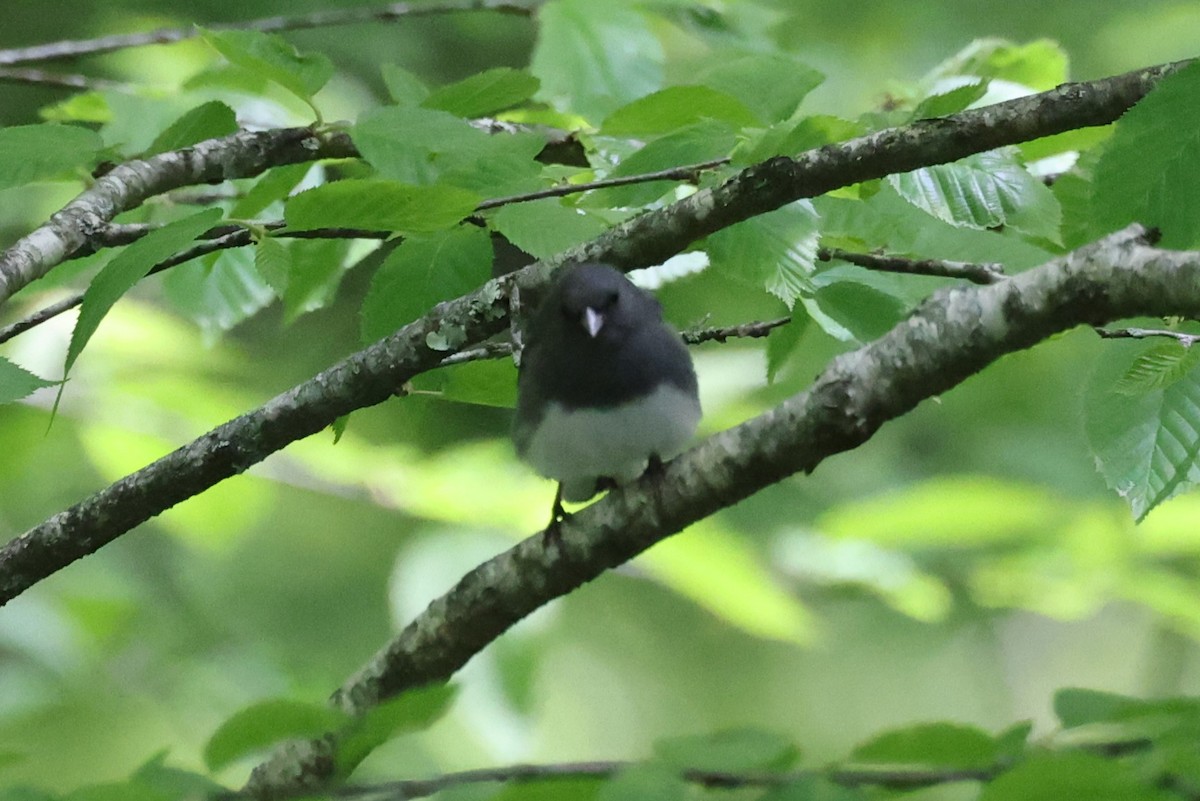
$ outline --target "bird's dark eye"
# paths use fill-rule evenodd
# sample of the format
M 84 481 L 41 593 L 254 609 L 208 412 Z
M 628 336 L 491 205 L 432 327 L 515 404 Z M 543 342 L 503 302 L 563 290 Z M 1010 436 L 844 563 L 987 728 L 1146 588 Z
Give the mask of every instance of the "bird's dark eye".
M 614 290 L 609 292 L 603 303 L 603 308 L 607 309 L 616 305 L 619 299 L 619 291 Z

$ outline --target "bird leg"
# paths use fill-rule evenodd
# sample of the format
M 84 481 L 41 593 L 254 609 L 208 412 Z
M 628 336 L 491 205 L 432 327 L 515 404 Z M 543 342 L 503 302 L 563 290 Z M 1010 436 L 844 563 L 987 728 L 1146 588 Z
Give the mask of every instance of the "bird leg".
M 561 526 L 570 516 L 562 507 L 563 484 L 559 482 L 553 502 L 551 519 L 545 530 L 545 540 L 548 547 L 558 548 L 561 543 Z

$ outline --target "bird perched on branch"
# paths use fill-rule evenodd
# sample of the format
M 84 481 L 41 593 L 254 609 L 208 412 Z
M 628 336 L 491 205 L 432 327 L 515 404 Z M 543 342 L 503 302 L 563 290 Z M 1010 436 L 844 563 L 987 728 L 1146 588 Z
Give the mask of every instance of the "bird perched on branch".
M 663 321 L 660 304 L 654 297 L 634 285 L 619 270 L 602 263 L 586 263 L 565 269 L 549 290 L 529 324 L 518 380 L 518 400 L 513 435 L 518 454 L 542 475 L 559 481 L 550 524 L 552 531 L 566 518 L 561 502 L 583 502 L 609 486 L 637 479 L 649 466 L 678 453 L 694 433 L 701 416 L 696 376 L 689 352 L 678 333 Z

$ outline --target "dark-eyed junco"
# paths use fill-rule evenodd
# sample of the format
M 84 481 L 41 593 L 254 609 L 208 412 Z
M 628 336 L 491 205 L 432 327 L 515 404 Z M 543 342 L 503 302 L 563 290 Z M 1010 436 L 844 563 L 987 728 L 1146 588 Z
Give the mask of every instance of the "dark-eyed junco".
M 659 303 L 609 264 L 587 263 L 568 268 L 554 283 L 529 323 L 518 381 L 518 400 L 513 436 L 518 454 L 541 474 L 560 482 L 551 522 L 553 528 L 564 518 L 561 501 L 582 502 L 607 485 L 631 481 L 641 475 L 652 461 L 669 458 L 679 452 L 693 434 L 701 416 L 696 376 L 689 353 L 678 333 L 663 321 Z

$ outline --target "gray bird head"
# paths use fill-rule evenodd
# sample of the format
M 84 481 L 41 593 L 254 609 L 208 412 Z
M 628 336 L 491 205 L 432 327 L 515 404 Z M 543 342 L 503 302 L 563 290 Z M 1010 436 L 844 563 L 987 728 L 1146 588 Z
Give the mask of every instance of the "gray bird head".
M 586 263 L 567 270 L 557 283 L 548 301 L 551 305 L 557 305 L 558 311 L 567 323 L 567 336 L 582 334 L 586 338 L 600 343 L 620 341 L 633 326 L 661 321 L 661 309 L 654 298 L 636 287 L 618 270 L 608 265 L 599 263 Z

